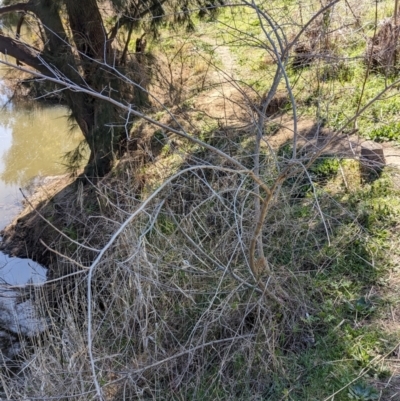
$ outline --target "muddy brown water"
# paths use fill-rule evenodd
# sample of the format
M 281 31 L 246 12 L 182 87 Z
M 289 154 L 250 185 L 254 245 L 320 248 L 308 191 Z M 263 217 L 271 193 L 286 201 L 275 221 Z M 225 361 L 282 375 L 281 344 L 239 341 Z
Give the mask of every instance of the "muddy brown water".
M 66 170 L 63 158 L 65 153 L 75 148 L 83 138 L 78 129 L 71 129 L 71 125 L 68 119 L 68 112 L 66 108 L 61 106 L 23 105 L 16 105 L 9 102 L 7 95 L 1 94 L 0 99 L 0 230 L 4 228 L 18 213 L 21 209 L 23 197 L 20 188 L 27 193 L 34 183 L 42 177 L 64 174 Z M 28 280 L 39 281 L 45 279 L 45 269 L 28 259 L 11 258 L 0 252 L 0 279 L 12 284 L 25 284 Z

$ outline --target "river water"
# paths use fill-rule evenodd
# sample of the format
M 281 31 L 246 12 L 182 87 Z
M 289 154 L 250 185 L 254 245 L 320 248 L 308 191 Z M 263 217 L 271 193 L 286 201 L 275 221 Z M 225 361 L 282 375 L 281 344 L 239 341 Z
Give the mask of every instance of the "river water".
M 26 104 L 9 102 L 10 94 L 1 79 L 5 72 L 0 69 L 0 230 L 10 223 L 22 208 L 22 196 L 20 188 L 27 194 L 33 183 L 40 181 L 40 177 L 54 176 L 64 174 L 66 169 L 63 163 L 63 155 L 77 146 L 83 138 L 78 130 L 71 130 L 67 115 L 67 108 L 60 106 L 43 106 L 33 102 Z M 31 282 L 41 282 L 46 280 L 46 269 L 29 259 L 22 259 L 8 256 L 0 252 L 0 366 L 15 367 L 20 366 L 14 360 L 23 350 L 24 338 L 34 336 L 47 328 L 46 318 L 38 316 L 33 300 L 29 299 L 22 301 L 19 297 L 19 292 L 9 288 L 8 284 L 15 285 L 21 285 Z
M 44 106 L 36 104 L 14 104 L 10 102 L 6 87 L 0 83 L 0 220 L 0 230 L 4 228 L 18 213 L 22 208 L 20 187 L 27 192 L 27 188 L 34 178 L 58 175 L 65 173 L 65 166 L 62 161 L 65 153 L 75 148 L 82 139 L 81 133 L 76 129 L 71 129 L 67 116 L 67 108 L 60 106 Z M 11 258 L 0 252 L 0 279 L 12 284 L 25 284 L 28 280 L 41 281 L 45 279 L 45 269 L 28 259 Z

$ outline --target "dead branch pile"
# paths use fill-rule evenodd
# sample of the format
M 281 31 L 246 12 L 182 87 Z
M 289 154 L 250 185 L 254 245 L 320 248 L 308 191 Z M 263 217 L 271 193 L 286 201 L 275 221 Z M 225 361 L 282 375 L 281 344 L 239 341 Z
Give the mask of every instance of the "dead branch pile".
M 399 48 L 399 42 L 400 24 L 398 18 L 390 17 L 382 21 L 378 30 L 374 37 L 368 41 L 367 48 L 365 55 L 365 59 L 372 69 L 384 72 L 385 74 L 389 74 L 393 72 L 397 63 L 397 55 Z

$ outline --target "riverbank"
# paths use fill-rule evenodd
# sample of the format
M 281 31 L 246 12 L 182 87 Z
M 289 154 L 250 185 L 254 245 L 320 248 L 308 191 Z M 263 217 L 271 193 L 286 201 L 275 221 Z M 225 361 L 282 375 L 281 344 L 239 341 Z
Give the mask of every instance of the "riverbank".
M 43 248 L 39 242 L 40 232 L 46 231 L 42 226 L 46 224 L 40 216 L 48 206 L 52 198 L 73 182 L 69 175 L 57 176 L 42 178 L 37 182 L 33 184 L 34 186 L 33 192 L 29 195 L 24 195 L 23 208 L 20 212 L 0 233 L 2 240 L 0 243 L 0 250 L 12 256 L 23 258 L 32 258 L 40 263 L 47 262 L 47 258 L 42 258 Z
M 52 176 L 41 179 L 36 184 L 31 194 L 24 199 L 22 211 L 1 232 L 2 240 L 0 244 L 0 250 L 9 255 L 20 258 L 29 258 L 47 268 L 47 279 L 61 276 L 69 272 L 69 267 L 64 271 L 63 258 L 58 257 L 57 253 L 65 253 L 68 258 L 71 253 L 71 245 L 70 238 L 74 241 L 78 241 L 83 237 L 87 223 L 87 219 L 94 218 L 95 209 L 90 217 L 84 213 L 82 201 L 79 197 L 84 192 L 93 194 L 93 190 L 79 191 L 79 184 L 69 174 L 58 176 Z M 78 232 L 82 232 L 82 237 L 78 237 Z

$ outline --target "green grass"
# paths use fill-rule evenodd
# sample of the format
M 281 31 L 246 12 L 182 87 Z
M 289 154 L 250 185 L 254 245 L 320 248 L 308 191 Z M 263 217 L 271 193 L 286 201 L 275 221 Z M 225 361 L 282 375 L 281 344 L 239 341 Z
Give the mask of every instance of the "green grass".
M 333 57 L 337 57 L 337 61 L 323 59 L 314 61 L 310 67 L 299 70 L 287 70 L 297 102 L 298 114 L 325 121 L 326 125 L 334 129 L 341 128 L 357 110 L 362 108 L 396 78 L 369 71 L 364 92 L 361 99 L 361 85 L 367 73 L 367 69 L 363 59 L 366 49 L 365 37 L 372 37 L 374 30 L 373 25 L 367 30 L 357 31 L 337 37 L 332 36 L 334 50 Z M 217 44 L 227 46 L 235 57 L 235 61 L 237 65 L 236 74 L 243 82 L 261 95 L 266 92 L 271 85 L 276 68 L 276 64 L 268 62 L 268 54 L 263 47 L 266 42 L 265 35 L 260 26 L 258 18 L 250 8 L 242 7 L 235 7 L 228 9 L 223 9 L 216 18 L 217 23 L 211 20 L 207 23 L 198 21 L 197 29 L 200 34 L 216 38 Z M 392 121 L 397 118 L 400 102 L 397 92 L 397 88 L 393 88 L 356 120 L 358 131 L 363 137 L 381 140 L 398 140 L 397 128 Z M 281 21 L 287 19 L 286 33 L 289 37 L 295 33 L 292 17 L 298 6 L 294 1 L 276 1 L 276 10 L 271 13 L 277 13 Z M 379 20 L 389 15 L 394 9 L 391 1 L 383 1 L 378 3 L 378 16 Z M 374 7 L 364 7 L 360 19 L 373 22 L 375 15 Z M 314 7 L 317 11 L 319 3 L 315 2 Z M 283 82 L 280 89 L 284 89 Z
M 323 230 L 313 236 L 308 222 L 313 216 L 310 200 L 314 198 L 309 194 L 297 201 L 292 208 L 290 218 L 297 232 L 292 231 L 290 239 L 286 242 L 284 233 L 278 234 L 280 249 L 287 249 L 287 253 L 279 252 L 277 256 L 270 258 L 271 264 L 291 266 L 301 263 L 303 270 L 311 267 L 314 272 L 306 286 L 309 298 L 313 299 L 313 308 L 303 320 L 303 325 L 293 329 L 303 334 L 309 329 L 314 335 L 314 344 L 306 346 L 299 344 L 282 356 L 281 360 L 288 376 L 280 379 L 279 388 L 283 396 L 287 393 L 287 400 L 321 400 L 355 379 L 364 368 L 368 372 L 350 387 L 346 387 L 335 399 L 344 401 L 354 399 L 375 399 L 374 378 L 386 379 L 390 373 L 383 361 L 385 356 L 397 341 L 393 334 L 385 332 L 380 326 L 382 316 L 386 313 L 388 302 L 383 295 L 370 295 L 374 288 L 379 288 L 394 266 L 387 257 L 388 246 L 393 247 L 393 241 L 398 241 L 394 227 L 399 218 L 400 206 L 399 193 L 393 186 L 389 174 L 385 173 L 371 184 L 367 184 L 349 193 L 342 187 L 332 187 L 331 183 L 338 177 L 338 159 L 321 159 L 313 168 L 318 178 L 324 177 L 318 184 L 329 192 L 320 196 L 319 200 L 323 207 L 327 224 L 331 227 L 329 244 Z M 346 209 L 346 214 L 339 215 L 333 199 Z M 297 236 L 301 238 L 304 254 L 292 240 Z M 351 164 L 343 163 L 345 175 L 351 173 Z M 291 255 L 290 246 L 297 248 L 297 253 Z M 271 399 L 280 399 L 276 393 Z M 296 336 L 288 333 L 287 338 Z

